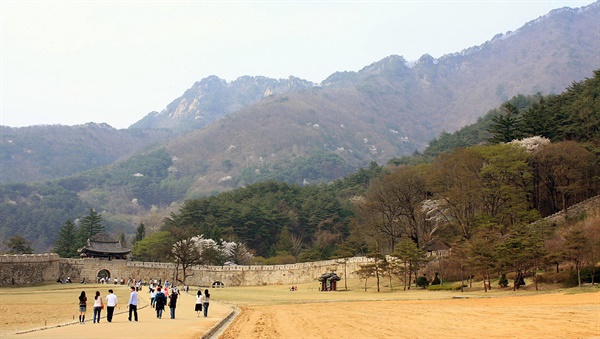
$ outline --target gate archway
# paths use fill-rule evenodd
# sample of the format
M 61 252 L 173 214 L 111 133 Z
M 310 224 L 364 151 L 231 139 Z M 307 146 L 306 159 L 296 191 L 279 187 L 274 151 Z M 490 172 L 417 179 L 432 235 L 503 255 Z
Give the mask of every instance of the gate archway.
M 105 269 L 101 269 L 97 274 L 97 281 L 100 282 L 103 278 L 105 282 L 110 283 L 110 279 L 109 281 L 111 275 L 109 271 Z

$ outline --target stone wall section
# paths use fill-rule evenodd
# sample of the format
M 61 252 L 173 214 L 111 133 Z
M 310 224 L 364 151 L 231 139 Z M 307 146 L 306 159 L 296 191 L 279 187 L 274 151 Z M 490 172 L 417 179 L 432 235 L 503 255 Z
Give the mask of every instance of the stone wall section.
M 126 279 L 133 278 L 146 280 L 151 279 L 172 280 L 176 271 L 176 265 L 172 263 L 140 262 L 121 260 L 110 260 L 94 258 L 73 259 L 61 258 L 55 253 L 48 254 L 16 255 L 0 255 L 0 285 L 4 286 L 13 285 L 27 285 L 46 282 L 54 282 L 59 278 L 64 280 L 69 276 L 75 284 L 84 279 L 89 282 L 96 281 L 99 272 L 104 269 L 109 273 L 111 278 Z M 347 273 L 348 278 L 355 278 L 360 265 L 370 261 L 364 257 L 354 257 L 343 260 L 332 260 L 284 265 L 248 266 L 195 266 L 189 269 L 194 274 L 186 279 L 187 285 L 198 286 L 210 286 L 218 280 L 227 286 L 248 286 L 281 284 L 291 285 L 316 281 L 324 273 L 335 272 L 343 279 Z
M 534 224 L 546 221 L 552 224 L 559 224 L 565 221 L 567 216 L 571 218 L 577 218 L 583 215 L 595 215 L 600 213 L 600 195 L 599 195 L 571 206 L 567 208 L 567 213 L 566 215 L 564 209 L 556 213 L 539 220 L 533 223 Z
M 36 254 L 14 255 L 0 255 L 0 285 L 4 286 L 13 285 L 25 285 L 45 282 L 57 280 L 61 258 L 57 254 L 52 253 L 48 254 Z

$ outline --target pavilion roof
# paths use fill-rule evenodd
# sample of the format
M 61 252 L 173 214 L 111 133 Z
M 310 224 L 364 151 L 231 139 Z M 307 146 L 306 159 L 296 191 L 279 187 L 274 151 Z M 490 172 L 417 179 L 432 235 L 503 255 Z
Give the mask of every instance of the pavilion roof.
M 101 254 L 127 254 L 131 252 L 131 250 L 123 247 L 119 240 L 116 239 L 107 233 L 100 233 L 93 236 L 87 240 L 86 245 L 82 248 L 82 252 L 93 252 Z

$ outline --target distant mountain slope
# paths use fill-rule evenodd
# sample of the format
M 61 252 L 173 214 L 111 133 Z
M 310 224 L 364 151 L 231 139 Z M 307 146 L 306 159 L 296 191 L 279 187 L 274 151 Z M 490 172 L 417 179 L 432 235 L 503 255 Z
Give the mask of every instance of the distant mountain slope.
M 133 155 L 149 145 L 165 142 L 173 134 L 168 130 L 118 130 L 106 124 L 89 123 L 84 125 L 71 126 L 53 125 L 45 125 L 17 128 L 0 126 L 0 184 L 48 180 L 66 177 L 76 173 L 109 164 L 119 159 L 124 159 Z
M 176 99 L 160 112 L 151 112 L 142 119 L 134 124 L 130 128 L 142 129 L 153 128 L 168 128 L 181 133 L 204 127 L 222 117 L 271 95 L 307 88 L 314 86 L 311 82 L 290 76 L 288 79 L 282 79 L 278 80 L 260 76 L 253 77 L 243 76 L 229 83 L 215 76 L 211 76 L 197 82 L 180 97 Z
M 558 93 L 573 82 L 582 80 L 600 67 L 600 2 L 578 9 L 559 9 L 528 23 L 516 31 L 498 35 L 484 44 L 436 59 L 425 55 L 412 64 L 399 56 L 391 56 L 365 67 L 357 72 L 343 72 L 332 74 L 318 87 L 307 81 L 292 77 L 283 80 L 245 76 L 229 83 L 214 76 L 199 81 L 159 113 L 152 112 L 130 127 L 127 132 L 106 128 L 87 133 L 79 127 L 36 126 L 20 129 L 2 128 L 1 148 L 2 164 L 0 183 L 33 181 L 60 178 L 131 155 L 150 144 L 168 140 L 167 131 L 150 131 L 157 128 L 165 128 L 178 135 L 193 131 L 168 146 L 174 157 L 180 155 L 177 161 L 185 173 L 211 177 L 232 176 L 231 185 L 253 179 L 240 177 L 240 173 L 286 170 L 298 164 L 298 159 L 318 151 L 335 152 L 346 164 L 340 174 L 372 162 L 384 163 L 390 159 L 424 149 L 429 141 L 444 131 L 451 132 L 475 120 L 489 110 L 517 94 Z
M 317 151 L 331 152 L 341 157 L 349 169 L 365 166 L 371 161 L 385 163 L 390 159 L 424 149 L 429 141 L 443 131 L 454 131 L 517 94 L 558 93 L 574 82 L 592 76 L 594 70 L 600 68 L 600 29 L 589 29 L 598 25 L 600 5 L 596 3 L 581 9 L 560 9 L 529 23 L 515 32 L 499 35 L 483 45 L 437 59 L 425 56 L 412 65 L 400 56 L 391 56 L 355 72 L 335 73 L 323 82 L 322 86 L 268 97 L 231 115 L 217 123 L 169 142 L 165 149 L 177 159 L 173 162 L 180 175 L 196 177 L 196 189 L 200 191 L 220 190 L 252 181 L 248 174 L 277 170 L 289 170 L 293 165 Z

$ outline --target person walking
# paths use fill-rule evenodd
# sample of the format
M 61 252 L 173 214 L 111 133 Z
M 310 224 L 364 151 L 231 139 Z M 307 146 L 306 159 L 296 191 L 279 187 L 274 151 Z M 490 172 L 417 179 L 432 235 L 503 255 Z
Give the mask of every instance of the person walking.
M 79 318 L 79 322 L 80 324 L 84 324 L 85 318 L 86 309 L 87 299 L 85 292 L 86 291 L 82 291 L 79 297 L 79 311 L 80 313 Z
M 137 323 L 138 319 L 137 307 L 138 303 L 138 295 L 136 289 L 136 287 L 132 286 L 130 287 L 131 291 L 130 296 L 128 304 L 129 308 L 129 313 L 128 320 L 132 322 L 132 311 L 134 315 L 134 319 Z
M 175 319 L 175 312 L 178 296 L 179 295 L 177 291 L 173 290 L 172 290 L 170 295 L 169 297 L 169 301 L 170 313 L 171 319 Z
M 107 290 L 109 293 L 106 298 L 107 304 L 106 302 L 107 308 L 107 320 L 108 322 L 112 322 L 112 320 L 114 312 L 115 307 L 117 306 L 118 300 L 117 296 L 114 294 L 112 289 Z
M 203 299 L 204 317 L 207 317 L 208 313 L 208 309 L 210 301 L 210 294 L 208 290 L 209 289 L 205 289 Z
M 202 293 L 199 289 L 196 296 L 195 310 L 197 313 L 197 317 L 200 317 L 200 315 L 202 311 L 202 307 L 203 299 Z
M 157 318 L 161 319 L 162 315 L 167 299 L 165 295 L 162 291 L 162 286 L 159 285 L 157 288 L 157 292 L 155 296 L 155 307 L 157 314 Z
M 93 318 L 93 323 L 100 322 L 101 311 L 103 307 L 102 297 L 100 296 L 100 292 L 96 291 L 94 299 Z
M 154 289 L 152 287 L 150 290 L 150 295 L 149 293 L 151 305 L 152 308 L 156 307 L 155 306 L 155 299 L 156 293 Z

